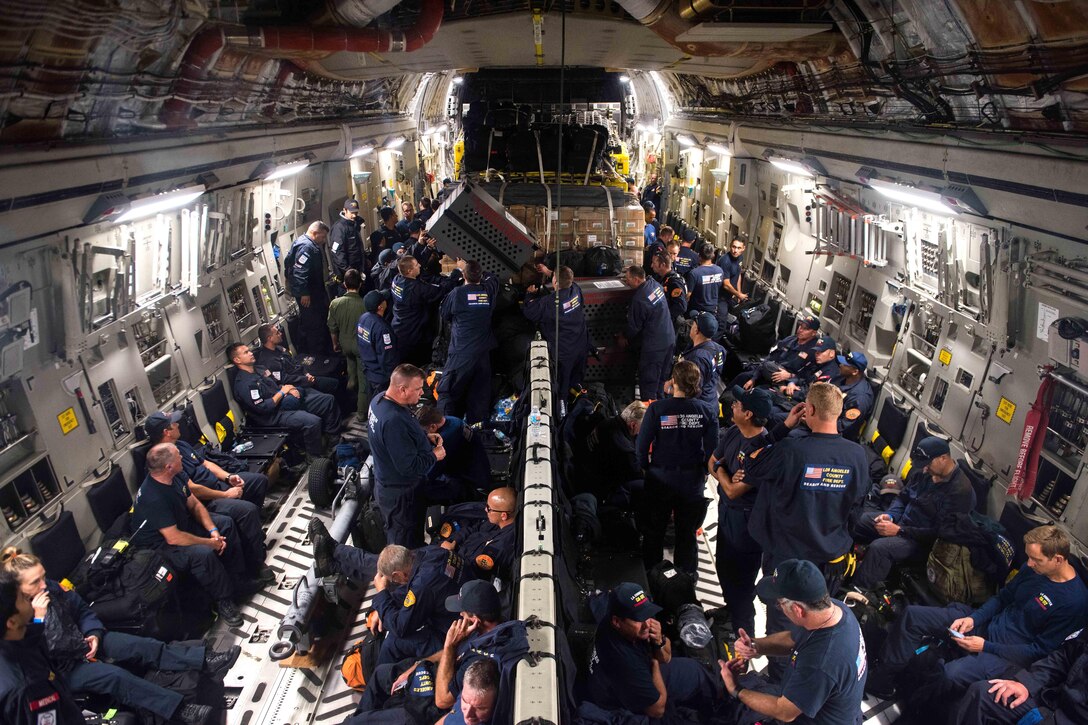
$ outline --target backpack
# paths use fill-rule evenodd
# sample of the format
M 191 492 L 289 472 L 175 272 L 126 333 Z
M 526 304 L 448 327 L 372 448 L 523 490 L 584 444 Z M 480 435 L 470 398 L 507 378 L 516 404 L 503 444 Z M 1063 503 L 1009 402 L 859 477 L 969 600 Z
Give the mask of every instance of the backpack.
M 358 548 L 373 554 L 379 554 L 388 543 L 386 535 L 382 516 L 375 499 L 368 499 L 360 508 L 355 524 L 352 530 L 352 542 Z
M 978 605 L 982 603 L 994 594 L 994 588 L 983 573 L 975 569 L 971 562 L 971 552 L 967 547 L 951 543 L 943 539 L 938 539 L 933 546 L 926 564 L 927 578 L 933 591 L 945 604 L 956 602 Z
M 355 643 L 346 654 L 340 665 L 340 671 L 345 684 L 353 690 L 363 691 L 372 677 L 378 662 L 381 646 L 384 640 L 383 634 L 375 635 L 368 629 L 361 640 Z
M 618 250 L 614 247 L 604 246 L 594 246 L 586 251 L 583 259 L 584 271 L 587 276 L 606 277 L 617 276 L 621 274 L 623 266 Z
M 543 264 L 550 269 L 555 271 L 559 263 L 572 269 L 573 273 L 575 277 L 586 276 L 585 253 L 572 249 L 570 250 L 564 250 L 559 253 L 559 262 L 557 263 L 557 252 L 552 252 L 546 255 L 543 260 Z
M 695 582 L 690 575 L 676 568 L 670 560 L 663 560 L 653 567 L 648 573 L 647 577 L 652 601 L 662 607 L 669 619 L 676 619 L 682 606 L 689 604 L 700 604 L 695 588 Z

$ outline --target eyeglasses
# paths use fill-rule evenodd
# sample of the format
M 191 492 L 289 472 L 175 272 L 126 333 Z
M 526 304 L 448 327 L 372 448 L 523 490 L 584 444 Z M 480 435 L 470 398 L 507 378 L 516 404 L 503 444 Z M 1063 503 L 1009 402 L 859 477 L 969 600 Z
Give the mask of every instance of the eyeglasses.
M 508 514 L 513 512 L 509 511 L 494 509 L 489 506 L 489 505 L 485 504 L 485 513 L 497 513 L 501 514 L 506 512 Z

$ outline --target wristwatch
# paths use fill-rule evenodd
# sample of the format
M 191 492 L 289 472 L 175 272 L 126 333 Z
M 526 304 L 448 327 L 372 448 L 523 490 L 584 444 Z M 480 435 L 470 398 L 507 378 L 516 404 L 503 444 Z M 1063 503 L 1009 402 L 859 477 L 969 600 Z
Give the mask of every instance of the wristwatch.
M 731 696 L 739 702 L 741 693 L 747 688 L 742 687 L 738 687 Z

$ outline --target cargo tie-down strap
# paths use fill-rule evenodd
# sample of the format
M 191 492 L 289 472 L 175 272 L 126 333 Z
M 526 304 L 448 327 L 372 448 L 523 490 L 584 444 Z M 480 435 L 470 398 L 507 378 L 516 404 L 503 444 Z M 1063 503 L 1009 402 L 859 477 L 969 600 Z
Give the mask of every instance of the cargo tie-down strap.
M 1015 470 L 1007 493 L 1023 500 L 1031 496 L 1035 486 L 1038 469 L 1038 464 L 1045 437 L 1045 432 L 1049 423 L 1049 416 L 1056 383 L 1049 374 L 1048 368 L 1039 389 L 1036 399 L 1027 415 L 1016 462 Z

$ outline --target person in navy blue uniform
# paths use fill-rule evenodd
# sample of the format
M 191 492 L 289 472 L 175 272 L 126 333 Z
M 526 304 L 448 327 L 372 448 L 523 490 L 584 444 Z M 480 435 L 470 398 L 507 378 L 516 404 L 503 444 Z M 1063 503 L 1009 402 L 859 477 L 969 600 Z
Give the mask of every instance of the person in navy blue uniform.
M 151 444 L 170 443 L 175 445 L 182 457 L 184 473 L 188 476 L 188 488 L 210 512 L 230 516 L 239 534 L 239 544 L 243 551 L 247 573 L 253 578 L 270 584 L 275 578 L 274 572 L 264 565 L 266 554 L 265 538 L 261 523 L 261 510 L 268 484 L 267 477 L 259 473 L 231 474 L 206 459 L 187 442 L 180 439 L 180 410 L 170 415 L 160 412 L 153 413 L 143 424 Z
M 56 677 L 45 652 L 44 620 L 47 615 L 48 595 L 44 594 L 35 599 L 33 609 L 18 592 L 15 582 L 0 581 L 0 720 L 7 725 L 85 725 L 86 721 L 79 706 L 62 678 Z M 197 714 L 190 711 L 177 713 L 178 720 L 188 725 L 202 725 L 210 712 L 209 707 Z
M 398 273 L 391 286 L 393 302 L 393 317 L 392 326 L 396 336 L 397 361 L 425 365 L 431 360 L 432 330 L 432 310 L 462 279 L 459 268 L 446 278 L 442 278 L 439 284 L 432 284 L 420 278 L 421 268 L 417 260 L 409 255 L 401 258 L 397 263 Z
M 729 249 L 715 263 L 723 270 L 721 298 L 729 305 L 730 310 L 748 299 L 748 295 L 744 291 L 744 271 L 741 267 L 743 261 L 745 243 L 743 239 L 738 238 L 729 243 Z
M 958 696 L 976 681 L 1005 676 L 1053 652 L 1070 635 L 1088 624 L 1088 589 L 1070 562 L 1070 537 L 1057 526 L 1040 526 L 1023 535 L 1028 564 L 993 597 L 976 609 L 959 602 L 946 607 L 908 606 L 892 626 L 870 683 L 871 692 L 885 694 L 893 690 L 897 677 L 914 655 L 925 636 L 941 638 L 968 655 L 949 661 L 941 660 L 924 680 L 924 692 L 930 703 L 936 700 L 945 703 Z M 948 630 L 953 630 L 963 636 L 952 636 Z
M 648 248 L 657 242 L 657 225 L 655 224 L 656 210 L 655 204 L 651 202 L 644 202 L 643 206 L 645 214 L 644 239 L 644 247 Z
M 981 680 L 973 684 L 960 701 L 953 721 L 962 725 L 1012 725 L 1032 721 L 1068 725 L 1088 722 L 1088 698 L 1084 697 L 1088 689 L 1088 630 L 1082 630 L 1078 636 L 1069 638 L 1055 651 L 1008 679 Z
M 377 661 L 378 665 L 392 663 L 408 657 L 423 657 L 441 649 L 448 628 L 457 617 L 445 608 L 446 598 L 457 595 L 462 584 L 463 566 L 460 556 L 441 547 L 430 547 L 414 552 L 401 545 L 391 544 L 384 548 L 378 558 L 377 572 L 373 580 L 375 594 L 372 604 L 380 621 L 374 624 L 386 633 Z
M 435 723 L 435 725 L 492 725 L 499 692 L 500 679 L 497 665 L 491 658 L 478 658 L 466 667 L 463 679 L 463 687 L 451 711 Z
M 833 383 L 839 380 L 839 368 L 837 348 L 835 340 L 827 335 L 822 335 L 811 345 L 812 357 L 812 363 L 804 367 L 796 376 L 791 378 L 786 384 L 779 387 L 778 391 L 787 398 L 794 400 L 804 399 L 810 386 L 818 382 L 824 382 Z
M 650 202 L 654 209 L 660 208 L 661 200 L 662 188 L 658 180 L 657 174 L 652 174 L 642 191 L 640 199 L 644 206 L 646 202 Z
M 695 577 L 697 566 L 696 530 L 702 525 L 707 505 L 705 494 L 706 465 L 717 444 L 718 417 L 696 399 L 700 388 L 699 370 L 694 363 L 683 361 L 674 366 L 671 379 L 671 397 L 649 403 L 636 442 L 636 450 L 640 463 L 647 473 L 642 517 L 644 563 L 648 570 L 662 560 L 665 532 L 670 516 L 674 517 L 676 533 L 675 560 L 676 567 Z
M 345 291 L 343 284 L 344 275 L 348 269 L 366 270 L 366 257 L 360 234 L 363 224 L 360 214 L 360 206 L 357 200 L 350 198 L 345 201 L 339 219 L 334 222 L 329 233 L 329 244 L 333 275 L 335 280 L 340 286 L 340 295 Z
M 676 324 L 677 318 L 682 317 L 686 314 L 688 303 L 688 291 L 686 283 L 681 275 L 677 274 L 673 269 L 670 257 L 664 254 L 654 255 L 651 265 L 653 279 L 665 289 L 669 310 L 670 317 Z
M 618 415 L 601 421 L 590 430 L 584 441 L 576 440 L 574 449 L 576 479 L 579 493 L 586 492 L 591 493 L 601 505 L 607 505 L 630 509 L 632 501 L 644 490 L 644 473 L 635 450 L 635 442 L 645 414 L 646 404 L 640 401 L 632 401 Z
M 668 256 L 667 246 L 672 242 L 674 235 L 674 230 L 668 226 L 662 226 L 657 233 L 657 237 L 651 242 L 644 245 L 643 267 L 649 276 L 653 271 L 653 259 L 657 256 Z
M 327 241 L 329 227 L 324 222 L 316 221 L 309 225 L 307 232 L 294 241 L 285 260 L 286 267 L 284 271 L 290 293 L 295 297 L 299 307 L 299 321 L 300 339 L 296 342 L 299 349 L 303 354 L 321 355 L 331 353 L 331 344 L 326 325 L 329 301 L 323 268 L 323 254 L 321 248 Z
M 806 366 L 813 364 L 814 353 L 813 348 L 819 340 L 820 320 L 806 315 L 798 320 L 796 334 L 779 340 L 760 365 L 737 376 L 731 383 L 749 389 L 756 385 L 787 383 L 792 378 L 800 374 Z
M 695 229 L 685 229 L 680 241 L 680 248 L 676 254 L 676 258 L 673 262 L 673 267 L 680 276 L 686 278 L 690 272 L 701 264 L 698 253 L 690 247 L 695 241 Z
M 245 582 L 245 564 L 241 549 L 236 540 L 233 522 L 229 517 L 218 514 L 210 514 L 189 490 L 180 454 L 174 444 L 162 443 L 151 448 L 146 459 L 148 472 L 134 499 L 131 526 L 134 532 L 130 538 L 131 546 L 157 549 L 180 572 L 188 572 L 217 604 L 219 616 L 231 626 L 240 626 L 244 621 L 234 604 L 235 583 Z
M 517 556 L 517 493 L 513 488 L 503 487 L 492 490 L 483 506 L 486 518 L 475 525 L 468 525 L 451 535 L 443 546 L 456 552 L 464 559 L 468 574 L 489 580 L 496 577 L 508 583 L 512 581 L 514 562 Z
M 715 565 L 724 598 L 732 615 L 734 627 L 755 632 L 755 584 L 760 570 L 762 550 L 748 532 L 748 521 L 756 500 L 756 490 L 745 481 L 745 462 L 749 454 L 765 446 L 772 441 L 765 427 L 772 409 L 771 393 L 763 389 L 748 391 L 734 387 L 731 411 L 733 425 L 722 432 L 718 445 L 708 462 L 708 469 L 719 485 L 718 528 L 715 556 Z
M 661 719 L 653 722 L 678 722 L 677 704 L 703 711 L 722 695 L 720 683 L 697 660 L 673 655 L 670 638 L 664 634 L 657 616 L 662 610 L 637 583 L 624 582 L 590 600 L 590 607 L 597 625 L 587 682 L 587 700 L 610 712 L 625 711 L 635 715 Z
M 388 542 L 414 548 L 423 545 L 423 513 L 419 506 L 420 489 L 434 463 L 445 458 L 446 452 L 440 435 L 427 436 L 410 410 L 418 403 L 423 391 L 423 371 L 413 365 L 403 364 L 394 368 L 388 389 L 372 398 L 368 425 L 375 482 L 375 497 L 382 515 Z
M 717 318 L 708 313 L 698 313 L 690 323 L 690 336 L 694 347 L 680 355 L 681 359 L 694 363 L 700 372 L 701 386 L 696 399 L 707 406 L 709 412 L 717 419 L 719 412 L 719 405 L 721 374 L 726 354 L 724 348 L 713 340 L 718 330 Z
M 627 343 L 639 347 L 638 384 L 641 399 L 648 400 L 663 397 L 663 384 L 669 376 L 675 343 L 675 330 L 671 319 L 664 290 L 654 279 L 647 279 L 641 266 L 632 265 L 627 269 L 624 280 L 627 285 L 635 290 L 628 309 L 626 326 L 623 336 Z
M 842 601 L 831 598 L 819 569 L 809 561 L 791 559 L 780 563 L 773 574 L 762 579 L 758 587 L 759 596 L 782 615 L 790 624 L 789 629 L 754 640 L 746 630 L 739 630 L 736 645 L 737 656 L 727 662 L 719 660 L 721 678 L 727 693 L 736 706 L 730 721 L 747 723 L 763 721 L 832 725 L 853 725 L 860 722 L 865 683 L 869 673 L 868 656 L 858 620 Z M 744 673 L 750 660 L 763 655 L 789 661 L 781 681 L 775 685 L 759 675 Z
M 442 438 L 446 453 L 445 459 L 434 464 L 427 474 L 427 500 L 432 503 L 458 503 L 467 499 L 476 498 L 479 491 L 486 491 L 490 483 L 491 469 L 486 450 L 475 429 L 467 425 L 462 418 L 444 415 L 435 405 L 425 405 L 416 412 L 418 421 L 428 435 L 437 434 Z
M 414 230 L 418 224 L 419 234 L 418 239 L 409 248 L 408 253 L 415 257 L 422 267 L 425 269 L 431 264 L 432 260 L 441 260 L 444 255 L 436 246 L 437 240 L 428 234 L 424 228 L 422 223 L 417 218 L 410 227 Z
M 364 306 L 366 312 L 357 320 L 356 335 L 359 357 L 363 367 L 371 397 L 388 388 L 390 377 L 395 366 L 396 351 L 395 334 L 391 326 L 386 320 L 389 294 L 373 290 L 364 296 Z
M 256 365 L 267 369 L 277 383 L 288 384 L 301 388 L 313 388 L 323 393 L 335 395 L 340 385 L 336 378 L 312 375 L 291 355 L 283 345 L 284 336 L 279 326 L 274 324 L 263 324 L 258 329 L 258 337 L 260 345 L 254 352 Z
M 911 453 L 912 469 L 906 485 L 886 511 L 864 513 L 855 532 L 855 542 L 868 544 L 865 555 L 852 582 L 853 586 L 864 591 L 872 591 L 886 579 L 894 566 L 909 561 L 925 561 L 936 538 L 942 521 L 957 514 L 968 514 L 975 509 L 976 495 L 970 481 L 951 454 L 948 441 L 930 436 L 919 441 Z
M 401 203 L 401 219 L 396 223 L 395 228 L 401 238 L 400 241 L 407 243 L 411 233 L 411 225 L 415 218 L 415 211 L 412 201 L 405 201 Z
M 335 434 L 340 429 L 340 411 L 333 396 L 312 389 L 301 390 L 290 384 L 280 384 L 275 381 L 270 372 L 257 366 L 253 351 L 243 343 L 234 343 L 227 346 L 227 357 L 236 367 L 232 392 L 236 400 L 245 411 L 249 420 L 259 426 L 280 426 L 302 433 L 307 454 L 318 457 L 323 451 L 321 433 Z
M 394 244 L 400 242 L 402 238 L 396 227 L 397 221 L 396 211 L 392 207 L 384 206 L 379 209 L 379 216 L 382 224 L 370 236 L 370 243 L 371 247 L 369 258 L 373 260 L 377 260 L 381 252 L 387 249 L 391 250 Z
M 839 421 L 840 433 L 849 440 L 859 441 L 862 430 L 872 411 L 875 399 L 872 387 L 865 375 L 868 364 L 867 358 L 863 353 L 855 351 L 845 356 L 841 355 L 837 356 L 837 362 L 839 366 L 839 379 L 838 384 L 844 395 L 843 414 Z
M 722 288 L 722 283 L 724 276 L 722 269 L 713 263 L 714 249 L 707 244 L 700 253 L 700 264 L 688 274 L 687 282 L 690 294 L 689 305 L 689 314 L 696 312 L 706 312 L 716 316 L 718 312 L 718 303 Z
M 749 531 L 764 552 L 763 573 L 768 576 L 785 559 L 805 559 L 819 566 L 827 581 L 828 591 L 836 591 L 851 565 L 853 541 L 851 533 L 857 520 L 863 498 L 869 487 L 869 463 L 864 451 L 857 443 L 845 440 L 838 434 L 837 423 L 842 407 L 842 393 L 831 383 L 817 382 L 810 387 L 805 402 L 793 407 L 783 426 L 792 429 L 803 421 L 808 429 L 794 432 L 783 439 L 749 455 L 747 459 L 745 482 L 756 487 L 757 496 L 749 521 Z M 771 601 L 766 625 L 768 633 L 781 631 L 789 624 Z
M 469 425 L 481 422 L 487 417 L 490 407 L 490 396 L 480 392 L 490 389 L 491 379 L 490 353 L 498 345 L 492 330 L 492 317 L 500 284 L 497 276 L 485 272 L 477 260 L 458 260 L 458 267 L 463 273 L 465 284 L 452 289 L 443 299 L 438 316 L 450 326 L 450 340 L 444 374 L 437 387 L 439 407 L 444 414 L 463 416 Z
M 398 272 L 396 254 L 390 249 L 383 249 L 378 256 L 378 260 L 371 269 L 371 273 L 368 279 L 371 283 L 374 291 L 387 291 L 391 289 L 392 282 Z
M 534 285 L 529 286 L 522 310 L 525 317 L 538 325 L 542 336 L 548 344 L 550 356 L 557 361 L 557 389 L 563 397 L 567 398 L 572 387 L 581 387 L 590 346 L 589 334 L 585 316 L 584 298 L 581 288 L 575 283 L 573 271 L 568 266 L 561 266 L 555 274 L 555 291 L 541 290 Z M 556 335 L 556 321 L 558 317 L 558 339 Z
M 416 214 L 416 219 L 425 224 L 429 221 L 434 211 L 432 207 L 433 203 L 431 199 L 427 197 L 422 197 L 419 202 L 419 209 Z
M 19 593 L 28 604 L 43 595 L 50 601 L 43 618 L 56 617 L 58 627 L 83 636 L 87 648 L 81 653 L 64 648 L 60 651 L 47 651 L 54 669 L 74 694 L 98 694 L 108 696 L 117 704 L 150 712 L 167 721 L 180 714 L 183 706 L 181 694 L 144 679 L 127 668 L 133 668 L 140 673 L 149 668 L 178 672 L 204 672 L 221 677 L 234 665 L 242 649 L 236 645 L 223 652 L 216 652 L 199 644 L 165 643 L 156 639 L 107 630 L 99 617 L 75 590 L 65 590 L 58 581 L 46 578 L 45 570 L 37 556 L 9 547 L 0 554 L 1 578 L 10 578 L 17 583 Z

